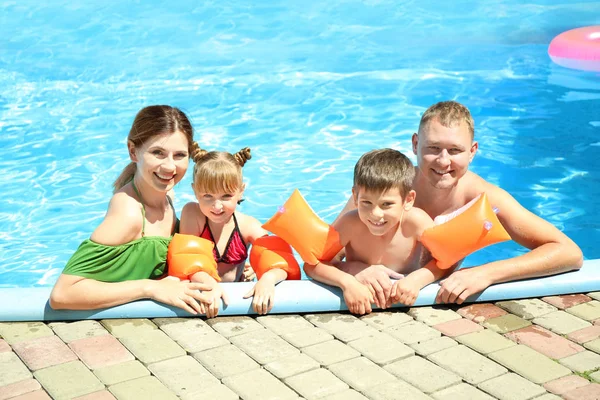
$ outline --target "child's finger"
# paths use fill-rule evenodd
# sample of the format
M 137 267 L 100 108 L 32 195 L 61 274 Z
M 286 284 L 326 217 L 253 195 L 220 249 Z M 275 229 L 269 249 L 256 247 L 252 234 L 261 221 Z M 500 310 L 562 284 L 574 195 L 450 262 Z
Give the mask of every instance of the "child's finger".
M 251 290 L 246 293 L 243 297 L 245 299 L 251 297 L 255 296 L 254 295 L 254 289 L 255 291 L 254 286 Z

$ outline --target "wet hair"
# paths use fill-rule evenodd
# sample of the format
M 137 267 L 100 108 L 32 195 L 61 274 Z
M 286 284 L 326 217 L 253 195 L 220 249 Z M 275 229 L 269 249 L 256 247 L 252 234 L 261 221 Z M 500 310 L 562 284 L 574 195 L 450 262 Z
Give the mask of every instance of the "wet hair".
M 393 188 L 398 188 L 403 199 L 410 192 L 415 174 L 415 169 L 411 161 L 402 152 L 389 148 L 384 148 L 370 151 L 361 156 L 354 169 L 354 188 L 376 192 L 384 192 Z
M 153 105 L 141 109 L 137 114 L 134 120 L 128 136 L 128 143 L 131 142 L 136 149 L 141 147 L 149 140 L 156 136 L 166 134 L 171 134 L 178 131 L 183 133 L 188 141 L 188 152 L 191 153 L 191 148 L 193 141 L 193 128 L 190 121 L 184 112 L 177 108 L 166 105 Z M 113 184 L 114 192 L 118 191 L 132 179 L 136 170 L 136 163 L 132 162 L 127 165 Z
M 465 106 L 455 101 L 442 101 L 431 106 L 423 113 L 419 126 L 419 133 L 425 129 L 431 120 L 436 119 L 442 126 L 450 128 L 460 124 L 462 120 L 465 122 L 469 131 L 472 141 L 474 138 L 474 122 L 469 109 Z
M 220 151 L 207 151 L 200 148 L 195 141 L 192 146 L 191 157 L 195 164 L 193 174 L 193 188 L 195 192 L 201 191 L 202 192 L 215 193 L 222 192 L 231 194 L 243 186 L 242 169 L 246 162 L 251 159 L 251 152 L 250 148 L 246 147 L 234 154 Z

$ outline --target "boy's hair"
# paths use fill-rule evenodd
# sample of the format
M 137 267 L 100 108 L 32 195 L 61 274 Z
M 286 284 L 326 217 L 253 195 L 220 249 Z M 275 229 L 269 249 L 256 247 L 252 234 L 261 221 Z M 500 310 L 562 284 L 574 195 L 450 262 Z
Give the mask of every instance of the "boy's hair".
M 410 192 L 415 174 L 415 170 L 411 161 L 402 152 L 388 148 L 370 151 L 361 156 L 354 169 L 354 187 L 364 189 L 368 191 L 384 192 L 393 188 L 398 188 L 403 199 Z
M 220 192 L 229 193 L 233 193 L 243 185 L 242 168 L 247 161 L 252 158 L 250 148 L 246 147 L 234 154 L 218 151 L 213 151 L 209 152 L 200 148 L 194 141 L 192 150 L 191 157 L 195 164 L 193 172 L 193 188 L 195 192 L 202 191 L 200 192 L 216 193 Z
M 474 139 L 474 122 L 469 109 L 465 106 L 455 101 L 443 101 L 430 106 L 424 113 L 421 118 L 419 126 L 419 133 L 426 129 L 431 120 L 436 119 L 443 127 L 452 127 L 458 125 L 463 121 L 466 123 L 472 140 Z

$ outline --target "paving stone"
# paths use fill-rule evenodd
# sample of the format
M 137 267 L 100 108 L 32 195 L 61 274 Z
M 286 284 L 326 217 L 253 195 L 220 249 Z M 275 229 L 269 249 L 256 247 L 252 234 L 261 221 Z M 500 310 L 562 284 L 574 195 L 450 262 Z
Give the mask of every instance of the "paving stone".
M 119 400 L 137 400 L 141 399 L 148 400 L 178 400 L 178 397 L 166 387 L 154 376 L 148 376 L 119 383 L 109 387 L 109 391 Z
M 360 320 L 375 328 L 379 330 L 383 330 L 395 326 L 400 325 L 413 320 L 413 318 L 409 315 L 405 311 L 397 309 L 393 309 L 383 312 L 374 312 L 370 314 L 360 317 Z
M 432 397 L 437 400 L 454 400 L 458 399 L 481 400 L 495 400 L 491 396 L 468 384 L 461 383 L 448 388 L 447 388 L 432 394 Z
M 523 344 L 553 359 L 559 359 L 564 358 L 585 350 L 583 347 L 551 332 L 542 327 L 533 325 L 525 328 L 507 333 L 505 336 L 519 344 Z
M 552 393 L 559 395 L 590 384 L 590 382 L 586 379 L 576 375 L 567 375 L 567 376 L 560 378 L 547 382 L 543 385 L 545 389 Z
M 313 324 L 325 330 L 343 342 L 347 342 L 376 333 L 377 330 L 354 316 L 346 314 L 330 313 L 326 314 L 313 314 L 305 315 L 306 319 Z
M 587 321 L 592 321 L 600 318 L 600 301 L 596 300 L 592 300 L 592 301 L 580 304 L 569 308 L 565 310 L 568 313 Z
M 239 396 L 226 386 L 222 384 L 212 385 L 204 388 L 202 392 L 197 392 L 192 395 L 183 394 L 180 396 L 182 400 L 238 400 Z
M 416 388 L 405 382 L 397 380 L 366 389 L 365 394 L 369 396 L 370 399 L 377 400 L 394 400 L 398 399 L 407 400 L 427 400 L 431 398 Z
M 516 343 L 493 331 L 485 329 L 486 330 L 460 336 L 456 338 L 457 341 L 465 345 L 482 354 L 486 355 L 493 352 L 515 346 Z
M 230 345 L 220 347 L 193 354 L 194 359 L 195 358 L 216 377 L 219 379 L 232 375 L 240 374 L 251 370 L 259 368 L 259 364 L 235 346 Z
M 11 352 L 0 353 L 0 386 L 3 386 L 31 378 L 32 374 L 15 353 Z
M 561 396 L 566 400 L 595 400 L 600 399 L 600 384 L 590 384 L 565 393 Z
M 394 376 L 387 371 L 373 363 L 373 362 L 363 357 L 348 360 L 329 366 L 329 370 L 355 390 L 362 392 L 370 387 L 396 380 Z
M 38 390 L 33 392 L 25 394 L 13 398 L 10 400 L 52 400 L 51 398 L 45 391 L 41 390 Z
M 486 380 L 505 374 L 508 370 L 471 349 L 463 345 L 458 345 L 427 356 L 427 359 L 435 363 L 448 371 L 452 371 L 457 375 L 461 377 L 467 382 L 475 385 Z
M 262 330 L 265 328 L 252 318 L 245 316 L 235 316 L 233 317 L 219 317 L 207 320 L 206 323 L 223 336 L 227 338 L 257 330 Z
M 408 345 L 418 354 L 422 356 L 426 356 L 433 353 L 440 351 L 444 349 L 458 345 L 458 344 L 454 339 L 444 336 L 437 338 L 433 339 L 419 343 Z
M 524 345 L 517 345 L 506 349 L 504 349 L 490 354 L 487 356 L 496 361 L 527 379 L 535 383 L 540 384 L 571 374 L 570 370 L 538 352 Z
M 201 394 L 206 388 L 215 385 L 220 385 L 220 381 L 209 372 L 196 360 L 189 356 L 185 356 L 158 362 L 149 365 L 148 368 L 159 380 L 164 385 L 170 390 L 179 396 L 185 395 L 193 397 L 197 394 Z
M 26 379 L 6 385 L 0 386 L 0 400 L 10 399 L 11 398 L 36 391 L 37 390 L 41 389 L 40 383 L 33 379 Z
M 584 347 L 596 353 L 600 353 L 600 339 L 595 339 L 584 344 Z
M 147 319 L 106 319 L 101 321 L 101 323 L 109 332 L 109 333 L 118 338 L 125 336 L 135 336 L 149 331 L 153 331 L 158 329 L 154 323 Z
M 329 396 L 323 397 L 322 400 L 367 400 L 369 399 L 358 392 L 352 389 L 349 389 Z
M 7 342 L 2 339 L 0 339 L 0 353 L 7 352 L 13 351 L 12 350 L 10 346 Z
M 269 330 L 264 329 L 250 332 L 230 338 L 231 342 L 255 360 L 261 364 L 266 364 L 288 356 L 299 354 L 300 351 L 278 336 Z
M 384 367 L 386 371 L 390 372 L 402 380 L 407 382 L 425 393 L 432 393 L 446 388 L 452 386 L 461 382 L 461 378 L 452 372 L 448 371 L 425 359 L 415 356 L 391 363 Z
M 412 316 L 415 320 L 422 322 L 430 326 L 436 325 L 442 323 L 454 320 L 461 319 L 462 317 L 454 311 L 444 307 L 436 306 L 434 307 L 414 307 L 409 309 L 408 315 Z
M 450 321 L 433 326 L 433 328 L 439 331 L 446 336 L 450 337 L 454 337 L 474 332 L 483 330 L 484 328 L 478 324 L 467 319 L 460 318 L 462 319 L 454 320 Z
M 560 335 L 565 334 L 591 326 L 590 323 L 572 315 L 564 311 L 558 311 L 534 319 L 532 322 L 537 325 L 539 325 Z
M 322 365 L 327 366 L 343 361 L 359 357 L 361 354 L 356 350 L 338 340 L 333 340 L 331 341 L 325 342 L 315 345 L 306 347 L 302 349 L 303 353 L 304 353 L 312 358 Z
M 94 336 L 76 340 L 71 342 L 69 346 L 88 368 L 95 369 L 134 360 L 133 355 L 114 337 L 110 335 Z
M 582 373 L 600 368 L 600 355 L 590 351 L 584 351 L 574 355 L 560 359 L 559 362 L 572 370 L 576 372 Z
M 514 300 L 497 302 L 496 305 L 506 310 L 510 313 L 527 320 L 535 318 L 557 311 L 557 308 L 539 299 L 522 299 L 520 300 Z
M 283 379 L 308 371 L 319 368 L 320 364 L 313 359 L 304 354 L 298 354 L 285 357 L 265 365 L 265 369 L 267 370 L 279 379 Z
M 51 323 L 47 326 L 51 327 L 55 334 L 61 338 L 67 344 L 73 341 L 90 337 L 97 336 L 107 335 L 108 331 L 97 321 L 91 320 L 81 320 L 83 321 Z
M 284 382 L 306 399 L 316 399 L 344 391 L 350 388 L 349 386 L 338 378 L 331 372 L 323 368 L 319 368 L 285 379 Z
M 348 343 L 349 346 L 359 351 L 364 356 L 379 365 L 383 365 L 397 360 L 412 356 L 416 353 L 413 349 L 405 345 L 389 335 L 385 333 L 378 332 L 377 334 L 371 336 L 367 336 Z
M 481 323 L 486 327 L 496 332 L 501 334 L 526 327 L 531 325 L 531 322 L 512 314 L 506 314 L 506 315 L 499 317 L 489 319 Z
M 592 293 L 587 293 L 587 297 L 588 296 L 594 299 L 599 300 L 600 300 L 600 292 L 590 292 Z
M 111 393 L 106 390 L 95 392 L 90 394 L 74 398 L 73 400 L 116 400 L 116 399 Z
M 568 295 L 564 295 L 544 297 L 540 298 L 544 301 L 556 307 L 561 310 L 583 303 L 587 302 L 592 300 L 592 298 L 583 294 L 572 294 Z
M 534 400 L 562 400 L 561 397 L 560 397 L 553 394 L 547 393 L 543 395 L 535 398 Z
M 282 335 L 281 337 L 288 342 L 297 348 L 301 348 L 312 345 L 328 341 L 334 339 L 334 337 L 323 329 L 315 327 L 302 330 L 288 333 Z
M 91 371 L 86 368 L 82 362 L 78 361 L 73 361 L 42 369 L 34 372 L 34 376 L 53 399 L 58 400 L 65 399 L 69 399 L 98 391 L 103 390 L 104 386 Z
M 63 363 L 77 360 L 77 357 L 59 337 L 52 335 L 19 342 L 12 345 L 13 349 L 30 369 L 33 371 L 55 365 Z
M 595 325 L 589 327 L 578 330 L 572 332 L 567 335 L 568 339 L 569 339 L 580 344 L 583 344 L 590 341 L 600 338 L 600 326 Z
M 106 385 L 109 386 L 126 381 L 135 379 L 150 375 L 150 371 L 142 364 L 138 360 L 133 360 L 97 369 L 92 372 Z
M 245 400 L 278 400 L 295 399 L 299 396 L 283 383 L 263 369 L 254 369 L 240 374 L 229 376 L 223 379 L 223 383 Z
M 181 337 L 191 335 L 195 335 L 199 337 L 209 334 L 218 334 L 204 321 L 198 318 L 189 319 L 185 318 L 157 318 L 152 321 L 171 338 L 177 341 Z
M 541 386 L 535 384 L 514 373 L 509 373 L 486 381 L 479 384 L 478 387 L 484 391 L 501 400 L 528 400 L 536 397 L 545 394 L 546 390 Z
M 211 329 L 208 331 L 204 331 L 200 333 L 194 332 L 181 332 L 176 335 L 168 335 L 185 350 L 190 353 L 194 353 L 218 347 L 226 345 L 230 343 L 227 339 Z
M 399 340 L 403 343 L 409 345 L 423 342 L 440 337 L 442 333 L 428 326 L 421 322 L 413 321 L 398 326 L 394 326 L 386 329 L 382 332 L 386 333 Z
M 29 340 L 49 336 L 53 336 L 54 334 L 52 330 L 42 322 L 10 322 L 6 323 L 0 323 L 0 336 L 8 343 L 12 345 L 21 341 Z
M 186 351 L 170 338 L 161 330 L 155 329 L 153 330 L 144 330 L 135 335 L 122 336 L 120 339 L 127 349 L 133 353 L 140 361 L 146 365 L 156 362 L 185 355 Z
M 457 313 L 465 318 L 473 321 L 479 323 L 489 319 L 499 317 L 507 314 L 507 312 L 493 304 L 487 303 L 477 303 L 471 305 L 465 306 L 457 310 Z
M 589 374 L 588 376 L 592 382 L 596 382 L 596 383 L 600 382 L 600 371 L 596 371 L 596 372 Z
M 278 335 L 294 332 L 314 327 L 313 325 L 300 315 L 268 315 L 266 316 L 261 316 L 256 318 L 257 323 L 258 322 L 266 328 Z

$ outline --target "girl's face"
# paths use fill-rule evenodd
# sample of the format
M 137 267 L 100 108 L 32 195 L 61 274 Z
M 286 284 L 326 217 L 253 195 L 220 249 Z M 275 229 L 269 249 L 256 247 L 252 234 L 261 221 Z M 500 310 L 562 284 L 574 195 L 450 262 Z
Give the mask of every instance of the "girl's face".
M 201 191 L 196 191 L 196 196 L 199 203 L 200 211 L 212 222 L 218 224 L 228 222 L 235 211 L 244 191 L 244 184 L 243 186 L 232 193 L 220 192 L 212 193 Z
M 173 133 L 158 135 L 145 142 L 141 147 L 137 148 L 130 142 L 128 146 L 131 160 L 137 164 L 137 172 L 144 183 L 158 191 L 166 193 L 172 189 L 183 177 L 188 168 L 189 160 L 188 148 L 189 144 L 186 136 L 180 130 Z

